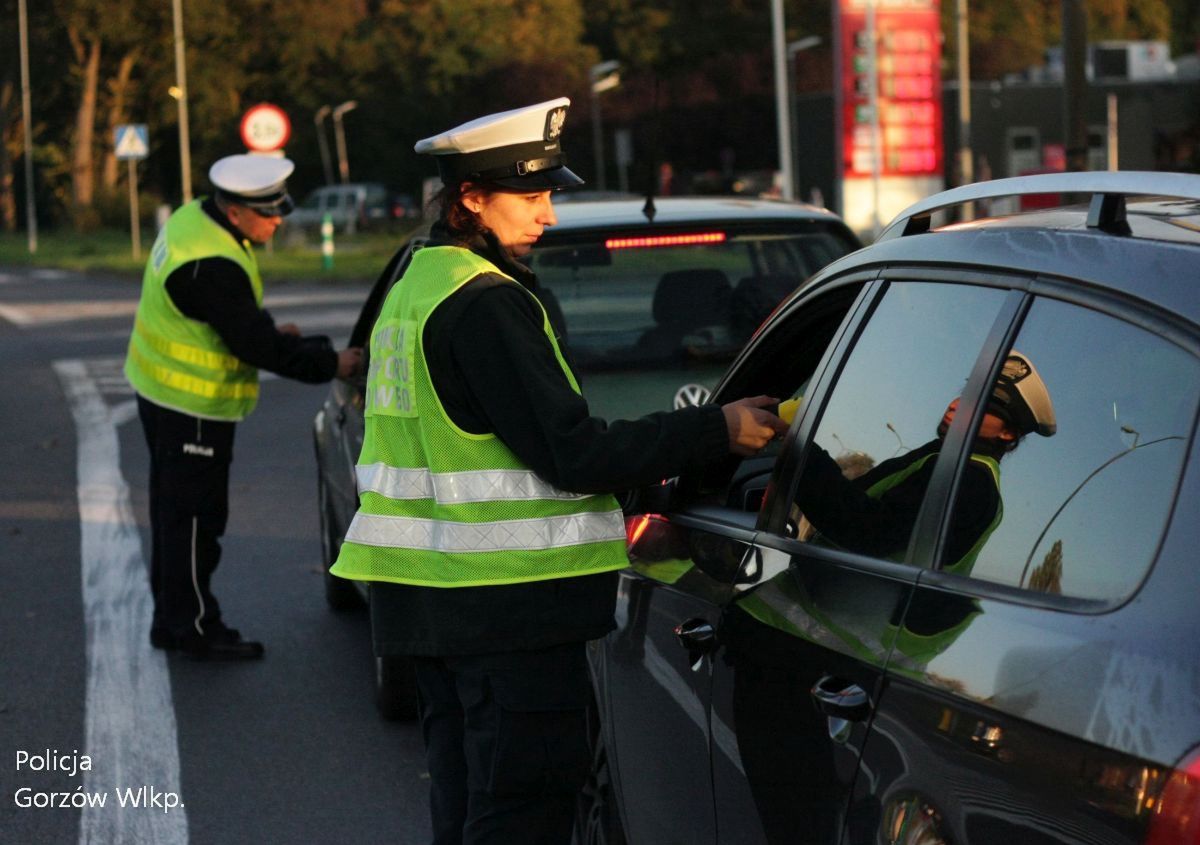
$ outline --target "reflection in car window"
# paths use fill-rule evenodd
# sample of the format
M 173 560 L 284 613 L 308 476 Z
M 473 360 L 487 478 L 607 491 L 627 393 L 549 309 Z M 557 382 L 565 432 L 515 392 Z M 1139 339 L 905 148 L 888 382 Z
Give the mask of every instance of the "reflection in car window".
M 902 561 L 944 437 L 956 409 L 956 400 L 1006 294 L 989 288 L 918 283 L 895 283 L 888 290 L 856 344 L 824 410 L 793 496 L 794 505 L 787 532 L 804 541 Z M 981 488 L 985 493 L 989 483 L 983 477 Z M 995 485 L 990 485 L 995 507 Z
M 1018 445 L 998 464 L 1003 516 L 965 567 L 946 555 L 944 568 L 983 579 L 1049 593 L 1096 600 L 1114 600 L 1128 596 L 1146 573 L 1169 515 L 1197 405 L 1200 367 L 1190 354 L 1149 332 L 1092 311 L 1048 299 L 1035 302 L 1014 344 L 1014 351 L 1028 360 L 1045 387 L 1040 423 L 1053 422 L 1052 436 L 1021 436 Z M 954 508 L 951 527 L 970 519 L 971 503 L 960 490 Z M 1036 420 L 1017 426 L 1031 431 Z

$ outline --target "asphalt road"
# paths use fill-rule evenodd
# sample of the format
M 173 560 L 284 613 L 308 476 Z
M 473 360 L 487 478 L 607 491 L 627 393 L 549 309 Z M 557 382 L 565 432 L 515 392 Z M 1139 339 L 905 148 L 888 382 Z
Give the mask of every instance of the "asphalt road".
M 231 514 L 214 587 L 228 622 L 266 645 L 266 660 L 248 664 L 201 664 L 151 650 L 146 639 L 149 593 L 143 574 L 149 545 L 146 493 L 148 457 L 130 391 L 119 373 L 139 286 L 129 280 L 0 267 L 0 573 L 0 842 L 290 843 L 294 842 L 415 843 L 428 841 L 427 780 L 419 731 L 413 724 L 386 724 L 376 716 L 372 700 L 372 659 L 365 611 L 333 614 L 323 600 L 310 426 L 326 387 L 267 379 L 257 411 L 238 428 L 231 484 Z M 272 286 L 267 280 L 267 304 L 277 319 L 344 343 L 366 291 L 363 287 Z

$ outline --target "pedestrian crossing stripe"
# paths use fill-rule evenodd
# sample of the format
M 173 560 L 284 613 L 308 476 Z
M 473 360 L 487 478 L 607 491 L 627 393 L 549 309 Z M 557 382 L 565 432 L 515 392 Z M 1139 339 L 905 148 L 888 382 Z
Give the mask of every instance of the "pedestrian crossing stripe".
M 114 132 L 115 155 L 118 160 L 133 160 L 146 158 L 148 154 L 148 127 L 144 124 L 128 124 L 117 126 Z

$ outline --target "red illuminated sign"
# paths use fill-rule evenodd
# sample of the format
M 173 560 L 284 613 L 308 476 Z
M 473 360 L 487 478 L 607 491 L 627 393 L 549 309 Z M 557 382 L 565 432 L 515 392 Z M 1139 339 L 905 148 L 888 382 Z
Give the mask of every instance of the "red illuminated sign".
M 940 21 L 938 0 L 874 0 L 875 10 L 877 93 L 881 176 L 941 176 L 943 168 L 942 115 L 940 72 Z M 871 0 L 835 0 L 839 10 L 841 105 L 843 168 L 844 177 L 868 177 L 873 174 L 874 150 L 870 101 L 870 41 L 867 25 L 867 4 Z

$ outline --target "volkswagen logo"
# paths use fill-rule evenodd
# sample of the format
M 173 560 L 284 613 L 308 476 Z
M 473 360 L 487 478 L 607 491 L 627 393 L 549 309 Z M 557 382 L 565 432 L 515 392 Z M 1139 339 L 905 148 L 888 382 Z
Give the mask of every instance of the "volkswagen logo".
M 697 406 L 707 402 L 711 395 L 710 390 L 702 385 L 692 383 L 679 387 L 674 396 L 674 408 L 679 409 L 690 406 Z

